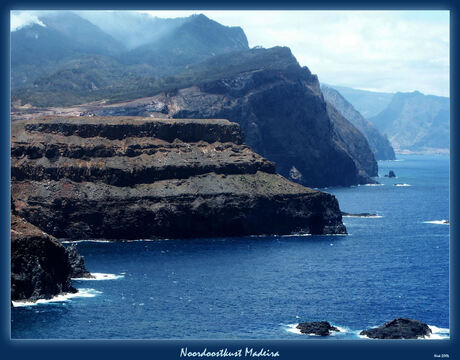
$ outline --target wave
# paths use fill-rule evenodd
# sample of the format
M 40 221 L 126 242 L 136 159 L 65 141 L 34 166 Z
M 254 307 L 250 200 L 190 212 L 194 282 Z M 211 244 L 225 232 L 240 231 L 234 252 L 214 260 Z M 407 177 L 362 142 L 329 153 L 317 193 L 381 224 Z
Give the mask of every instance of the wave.
M 442 219 L 444 220 L 437 220 L 427 221 L 423 221 L 423 223 L 435 224 L 442 225 L 450 225 L 450 223 L 446 220 Z
M 450 339 L 450 329 L 446 328 L 440 328 L 432 325 L 428 325 L 432 332 L 432 334 L 427 337 L 424 338 L 430 340 Z
M 64 244 L 69 244 L 76 243 L 87 242 L 104 243 L 112 243 L 116 241 L 110 240 L 100 240 L 90 239 L 86 239 L 84 240 L 61 240 L 60 242 Z
M 80 288 L 77 293 L 66 293 L 60 294 L 55 296 L 50 299 L 39 299 L 35 301 L 12 301 L 14 307 L 25 307 L 58 302 L 64 302 L 68 301 L 73 298 L 77 298 L 79 297 L 86 298 L 95 297 L 103 292 L 93 289 L 89 288 Z
M 381 215 L 368 215 L 364 216 L 360 215 L 355 215 L 351 214 L 349 215 L 344 215 L 341 217 L 346 218 L 383 218 L 383 216 Z
M 116 275 L 117 274 L 101 273 L 91 273 L 92 276 L 94 276 L 94 278 L 72 278 L 72 280 L 85 281 L 108 280 L 114 280 L 122 278 L 124 278 L 124 274 Z
M 412 185 L 405 183 L 397 183 L 395 184 L 394 185 L 394 186 L 401 187 L 409 187 Z
M 375 184 L 373 183 L 369 183 L 367 184 L 362 184 L 364 185 L 358 184 L 358 186 L 383 186 L 386 184 L 380 183 Z

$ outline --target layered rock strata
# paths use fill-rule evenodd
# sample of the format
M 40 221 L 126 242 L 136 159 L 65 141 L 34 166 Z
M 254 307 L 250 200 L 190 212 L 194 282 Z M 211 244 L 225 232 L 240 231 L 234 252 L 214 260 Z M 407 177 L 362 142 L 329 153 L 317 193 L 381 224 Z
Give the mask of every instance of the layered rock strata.
M 317 234 L 346 233 L 337 201 L 334 196 L 310 189 L 289 181 L 275 173 L 275 165 L 254 152 L 242 142 L 243 136 L 238 125 L 225 120 L 205 120 L 159 119 L 132 117 L 72 117 L 68 118 L 49 117 L 31 121 L 12 122 L 12 202 L 18 214 L 50 234 L 62 238 L 80 239 L 97 238 L 120 239 L 208 237 L 256 234 L 288 234 L 298 232 Z

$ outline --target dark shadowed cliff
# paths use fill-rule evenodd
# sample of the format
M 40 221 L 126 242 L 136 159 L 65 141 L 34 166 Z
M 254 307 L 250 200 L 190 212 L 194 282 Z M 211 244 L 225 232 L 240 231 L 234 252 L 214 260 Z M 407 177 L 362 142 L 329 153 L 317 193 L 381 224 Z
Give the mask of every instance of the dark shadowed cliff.
M 148 118 L 118 117 L 109 118 L 87 117 L 63 118 L 50 117 L 33 121 L 20 121 L 12 123 L 12 200 L 17 214 L 56 237 L 78 239 L 98 238 L 121 239 L 208 237 L 256 234 L 287 234 L 299 232 L 318 234 L 347 232 L 341 221 L 341 213 L 336 199 L 331 195 L 310 189 L 289 181 L 275 173 L 275 166 L 242 143 L 242 134 L 238 125 L 224 120 L 164 120 Z
M 42 298 L 50 298 L 55 295 L 68 292 L 73 293 L 77 291 L 71 284 L 71 277 L 91 277 L 84 265 L 83 258 L 76 253 L 75 249 L 67 250 L 54 238 L 20 217 L 12 214 L 11 219 L 11 300 L 36 300 Z

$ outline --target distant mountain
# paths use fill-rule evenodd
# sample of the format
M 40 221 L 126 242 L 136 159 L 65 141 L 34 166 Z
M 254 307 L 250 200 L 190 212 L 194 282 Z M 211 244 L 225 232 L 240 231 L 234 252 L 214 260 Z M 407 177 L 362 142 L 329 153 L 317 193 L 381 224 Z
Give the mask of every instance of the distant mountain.
M 240 27 L 226 27 L 210 19 L 203 15 L 193 15 L 178 27 L 152 42 L 137 47 L 121 56 L 121 61 L 127 64 L 146 64 L 155 68 L 155 75 L 166 75 L 177 71 L 178 67 L 194 64 L 216 55 L 229 52 L 249 49 L 247 39 L 243 31 Z
M 116 56 L 124 50 L 124 46 L 120 43 L 91 23 L 70 12 L 64 12 L 57 14 L 48 14 L 39 18 L 45 26 L 35 24 L 21 28 L 11 33 L 11 76 L 13 89 L 31 84 L 37 77 L 54 72 L 56 68 L 69 60 L 89 55 Z
M 377 92 L 362 90 L 355 89 L 347 87 L 333 85 L 327 84 L 327 86 L 336 90 L 350 103 L 351 103 L 356 110 L 365 118 L 369 118 L 376 115 L 385 109 L 391 101 L 394 94 L 392 93 Z
M 343 116 L 355 126 L 366 138 L 373 153 L 376 160 L 395 160 L 395 153 L 390 143 L 386 137 L 382 135 L 372 123 L 361 115 L 339 92 L 334 89 L 322 84 L 321 89 L 325 99 L 328 102 Z
M 145 29 L 153 31 L 157 23 L 160 29 L 153 42 L 128 50 L 126 46 L 89 21 L 71 12 L 61 12 L 43 15 L 40 20 L 45 26 L 36 24 L 22 28 L 11 33 L 12 49 L 12 100 L 39 106 L 64 106 L 129 94 L 145 94 L 145 88 L 150 96 L 158 78 L 173 73 L 179 73 L 191 65 L 222 53 L 248 49 L 248 42 L 242 29 L 238 27 L 225 27 L 201 14 L 179 19 L 166 29 L 165 23 L 154 18 L 150 22 L 143 16 L 139 17 L 148 25 Z M 130 14 L 127 19 L 133 19 Z M 54 95 L 60 93 L 59 98 Z
M 174 18 L 163 18 L 153 17 L 145 13 L 141 13 L 133 11 L 98 11 L 75 11 L 76 14 L 90 22 L 112 37 L 120 42 L 129 50 L 131 50 L 142 45 L 154 42 L 166 36 L 186 22 L 190 20 L 190 17 Z
M 383 133 L 387 135 L 390 141 L 397 152 L 406 150 L 413 151 L 447 151 L 450 146 L 449 124 L 450 116 L 450 102 L 449 98 L 430 95 L 425 95 L 417 91 L 409 93 L 396 93 L 388 107 L 376 116 L 369 119 Z

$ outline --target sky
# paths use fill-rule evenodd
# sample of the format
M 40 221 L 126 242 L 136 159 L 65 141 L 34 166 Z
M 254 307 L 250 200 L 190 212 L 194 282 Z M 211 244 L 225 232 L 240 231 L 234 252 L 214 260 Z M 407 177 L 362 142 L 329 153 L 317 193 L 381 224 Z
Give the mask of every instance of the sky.
M 250 47 L 261 46 L 267 48 L 275 46 L 288 46 L 300 64 L 309 68 L 311 72 L 318 75 L 320 82 L 366 90 L 386 92 L 406 92 L 418 90 L 426 94 L 449 96 L 449 11 L 254 11 L 143 11 L 153 16 L 166 18 L 187 16 L 200 13 L 224 25 L 242 27 L 246 34 Z M 22 13 L 12 17 L 12 31 L 25 23 L 36 22 L 31 13 Z

